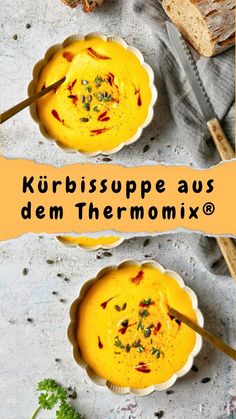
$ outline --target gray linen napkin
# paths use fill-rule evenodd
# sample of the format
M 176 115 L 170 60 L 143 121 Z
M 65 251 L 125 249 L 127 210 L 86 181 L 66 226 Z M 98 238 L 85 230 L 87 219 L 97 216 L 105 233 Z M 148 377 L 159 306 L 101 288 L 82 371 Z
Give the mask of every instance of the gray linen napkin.
M 158 58 L 154 70 L 158 76 L 164 82 L 170 105 L 170 112 L 166 116 L 166 123 L 173 118 L 183 144 L 192 154 L 192 158 L 196 166 L 203 168 L 209 167 L 220 160 L 194 96 L 187 79 L 170 44 L 165 23 L 168 18 L 163 9 L 160 0 L 134 0 L 134 9 L 144 25 L 148 24 L 151 28 L 156 41 L 157 54 Z M 194 57 L 203 83 L 217 115 L 221 119 L 224 130 L 231 141 L 234 137 L 234 47 L 217 56 L 210 58 L 201 57 L 191 48 Z M 204 266 L 214 274 L 226 274 L 228 270 L 217 244 L 214 238 L 196 234 L 186 234 L 186 238 L 195 253 Z
M 210 136 L 204 119 L 201 113 L 186 76 L 170 43 L 167 32 L 165 23 L 168 18 L 163 9 L 161 0 L 134 0 L 134 10 L 141 19 L 143 24 L 148 24 L 151 28 L 156 39 L 157 58 L 154 70 L 159 78 L 164 82 L 170 105 L 170 113 L 166 117 L 167 122 L 173 119 L 178 129 L 178 133 L 184 146 L 192 153 L 192 158 L 196 166 L 203 168 L 209 167 L 219 161 L 220 159 Z M 217 115 L 222 122 L 227 135 L 233 144 L 234 134 L 234 47 L 215 57 L 208 58 L 202 57 L 190 47 L 196 62 L 201 79 Z

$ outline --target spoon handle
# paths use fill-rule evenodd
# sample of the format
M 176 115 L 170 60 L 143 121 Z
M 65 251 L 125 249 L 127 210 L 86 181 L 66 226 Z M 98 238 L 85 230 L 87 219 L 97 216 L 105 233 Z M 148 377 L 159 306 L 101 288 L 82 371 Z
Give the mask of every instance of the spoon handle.
M 51 85 L 43 89 L 37 93 L 30 97 L 26 99 L 4 112 L 0 114 L 0 123 L 4 122 L 22 110 L 27 107 L 32 103 L 52 90 L 56 88 L 65 81 L 65 77 L 63 77 L 63 78 L 59 80 Z
M 210 342 L 211 344 L 231 358 L 235 361 L 236 361 L 236 350 L 234 349 L 207 330 L 206 329 L 201 327 L 192 321 L 187 317 L 185 315 L 170 307 L 169 306 L 169 310 L 170 314 L 182 321 L 184 323 L 200 335 L 206 340 Z

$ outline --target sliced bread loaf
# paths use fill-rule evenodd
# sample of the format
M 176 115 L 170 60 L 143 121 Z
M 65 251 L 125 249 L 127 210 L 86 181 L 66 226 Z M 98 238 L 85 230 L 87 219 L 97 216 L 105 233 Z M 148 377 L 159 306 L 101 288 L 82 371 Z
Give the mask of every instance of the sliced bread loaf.
M 235 44 L 235 0 L 163 0 L 163 6 L 165 11 L 170 18 L 183 35 L 198 52 L 203 55 L 208 57 L 218 54 L 228 48 Z

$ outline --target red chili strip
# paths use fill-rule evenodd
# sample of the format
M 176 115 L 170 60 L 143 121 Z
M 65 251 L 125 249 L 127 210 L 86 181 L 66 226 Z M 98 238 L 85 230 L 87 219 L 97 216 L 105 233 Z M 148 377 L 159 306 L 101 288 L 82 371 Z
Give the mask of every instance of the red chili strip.
M 137 324 L 137 322 L 134 323 L 126 326 L 124 326 L 118 330 L 121 334 L 125 334 L 128 328 Z
M 155 327 L 154 326 L 153 332 L 155 336 L 160 330 L 162 326 L 160 322 L 159 321 Z
M 69 62 L 71 62 L 74 56 L 74 54 L 68 51 L 64 51 L 63 54 L 63 58 L 64 58 Z
M 68 85 L 67 89 L 68 89 L 71 94 L 73 89 L 73 88 L 75 84 L 77 81 L 77 79 L 76 79 Z
M 107 115 L 107 111 L 103 112 L 103 113 L 99 115 L 97 119 L 98 119 L 98 121 L 102 120 L 102 118 L 103 118 Z
M 142 279 L 143 279 L 144 273 L 141 269 L 136 276 L 137 277 L 131 278 L 131 282 L 137 285 L 139 285 Z
M 138 97 L 137 103 L 139 107 L 142 106 L 142 101 L 140 93 L 139 92 Z
M 114 81 L 114 77 L 115 78 L 113 74 L 110 72 L 109 72 L 107 76 L 107 79 L 108 83 L 112 86 Z
M 97 129 L 91 130 L 89 131 L 93 134 L 91 135 L 98 135 L 103 133 L 107 131 L 108 128 L 100 128 L 102 129 Z
M 154 301 L 152 301 L 148 304 L 145 304 L 142 300 L 139 304 L 139 306 L 143 308 L 147 307 L 151 305 L 155 305 Z
M 54 108 L 51 112 L 54 117 L 55 118 L 60 122 L 63 124 L 64 124 L 64 120 L 60 120 L 62 119 L 60 118 L 58 113 Z
M 170 317 L 171 320 L 175 319 L 175 317 L 169 313 L 166 314 Z
M 145 363 L 141 362 L 134 368 L 139 372 L 146 373 L 150 373 L 151 371 Z
M 107 304 L 115 297 L 111 297 L 111 298 L 104 302 L 99 305 L 104 309 L 106 309 Z
M 102 349 L 103 347 L 103 345 L 99 336 L 98 337 L 98 345 L 99 349 Z
M 109 118 L 111 117 L 103 117 L 105 118 L 101 119 L 101 122 L 105 122 L 111 119 Z
M 112 58 L 107 56 L 106 56 L 99 53 L 92 48 L 90 47 L 86 49 L 88 50 L 87 51 L 89 55 L 93 58 L 97 59 L 108 60 Z

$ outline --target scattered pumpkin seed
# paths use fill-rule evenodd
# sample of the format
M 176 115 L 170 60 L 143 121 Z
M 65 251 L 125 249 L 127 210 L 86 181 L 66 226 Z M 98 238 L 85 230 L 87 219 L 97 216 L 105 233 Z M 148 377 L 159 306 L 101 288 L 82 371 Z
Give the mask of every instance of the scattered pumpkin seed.
M 122 321 L 121 324 L 123 327 L 127 327 L 128 325 L 128 319 L 126 319 Z
M 27 268 L 23 268 L 22 273 L 22 275 L 26 276 L 28 273 L 28 269 Z
M 154 413 L 154 416 L 160 419 L 161 418 L 164 416 L 164 411 L 160 410 L 160 411 Z
M 143 244 L 143 247 L 145 247 L 149 245 L 150 241 L 150 239 L 146 239 Z
M 202 383 L 207 383 L 212 380 L 211 379 L 210 377 L 206 377 L 202 379 L 201 382 Z
M 82 95 L 81 100 L 82 103 L 86 102 L 85 101 L 85 97 L 86 96 Z
M 150 147 L 147 143 L 143 148 L 143 153 L 146 153 L 150 148 Z
M 85 108 L 83 109 L 87 109 L 85 110 L 90 111 L 90 104 L 88 103 L 84 103 L 83 107 Z
M 116 311 L 120 312 L 121 310 L 120 306 L 118 305 L 113 306 L 115 307 Z
M 90 104 L 92 100 L 92 95 L 88 95 L 87 99 Z
M 83 80 L 80 82 L 84 85 L 87 85 L 88 83 L 88 81 L 87 80 Z
M 79 121 L 83 122 L 87 122 L 90 120 L 88 118 L 84 117 L 79 119 L 81 120 Z
M 105 251 L 104 253 L 103 251 L 103 256 L 107 257 L 111 257 L 112 255 L 112 253 L 107 251 Z
M 174 390 L 167 390 L 166 393 L 167 395 L 174 394 Z
M 127 305 L 127 303 L 124 303 L 122 307 L 122 311 L 124 311 L 126 309 Z

